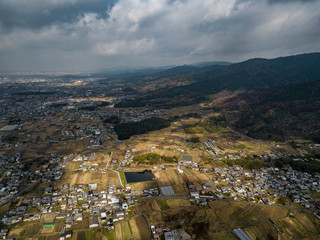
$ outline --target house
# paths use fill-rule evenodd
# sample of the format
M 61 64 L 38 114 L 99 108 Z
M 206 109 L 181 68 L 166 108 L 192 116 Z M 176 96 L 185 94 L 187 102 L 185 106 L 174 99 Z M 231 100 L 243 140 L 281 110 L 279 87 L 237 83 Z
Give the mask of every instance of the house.
M 203 189 L 206 189 L 211 187 L 212 186 L 211 182 L 207 181 L 209 182 L 204 182 L 203 185 Z
M 108 230 L 113 230 L 114 228 L 114 224 L 112 223 L 110 224 L 108 224 Z
M 191 196 L 197 198 L 195 197 L 199 197 L 199 191 L 194 191 L 190 192 L 190 194 Z
M 0 238 L 5 239 L 6 239 L 6 237 L 8 233 L 8 229 L 1 229 L 0 234 Z
M 99 227 L 98 218 L 96 215 L 95 216 L 91 216 L 89 219 L 89 228 L 92 228 Z
M 66 238 L 65 237 L 65 233 L 61 233 L 60 236 L 59 240 L 60 239 L 61 240 L 65 240 Z
M 94 191 L 98 190 L 97 189 L 97 183 L 92 183 L 88 185 L 89 189 L 89 190 Z
M 206 205 L 207 207 L 207 202 L 205 198 L 201 198 L 199 199 L 200 205 L 201 205 L 205 207 Z
M 128 184 L 126 184 L 125 188 L 125 192 L 126 191 L 130 192 L 131 190 L 131 186 Z
M 64 240 L 72 237 L 72 232 L 73 234 L 72 230 L 68 230 L 70 231 L 67 231 L 61 234 L 59 239 L 62 240 Z
M 101 221 L 104 222 L 107 220 L 107 214 L 104 212 L 102 212 L 101 215 Z
M 124 202 L 123 204 L 122 202 L 122 209 L 124 210 L 128 210 L 128 204 Z
M 71 238 L 73 233 L 73 231 L 71 230 L 67 231 L 65 233 L 65 238 Z
M 73 223 L 74 218 L 72 217 L 74 216 L 67 216 L 65 222 L 68 223 Z
M 119 219 L 117 220 L 123 220 L 125 216 L 125 212 L 123 211 L 116 211 L 115 213 L 115 217 Z
M 171 231 L 167 231 L 169 232 L 164 232 L 164 236 L 165 240 L 175 240 L 175 239 Z
M 82 221 L 83 220 L 82 213 L 76 213 L 74 217 L 74 220 L 77 221 Z
M 107 218 L 107 222 L 108 226 L 109 224 L 113 224 L 114 220 L 113 222 L 113 218 L 109 218 L 108 220 Z

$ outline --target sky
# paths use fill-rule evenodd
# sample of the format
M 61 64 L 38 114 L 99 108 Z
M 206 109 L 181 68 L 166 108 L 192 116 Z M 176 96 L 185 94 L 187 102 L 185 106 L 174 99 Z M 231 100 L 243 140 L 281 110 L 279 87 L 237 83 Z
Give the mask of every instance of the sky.
M 222 61 L 237 62 L 256 57 L 271 58 L 296 54 L 320 51 L 320 0 L 133 0 L 0 0 L 0 72 L 87 72 L 102 71 L 113 68 L 131 66 L 140 67 L 178 65 L 209 61 Z

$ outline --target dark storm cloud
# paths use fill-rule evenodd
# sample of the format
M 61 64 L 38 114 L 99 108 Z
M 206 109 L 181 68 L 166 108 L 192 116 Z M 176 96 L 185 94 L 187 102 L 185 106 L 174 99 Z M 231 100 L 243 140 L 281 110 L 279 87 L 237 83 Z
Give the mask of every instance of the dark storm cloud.
M 182 64 L 213 60 L 238 61 L 254 57 L 273 57 L 308 52 L 319 51 L 320 41 L 320 32 L 319 28 L 320 20 L 320 1 L 279 1 L 263 0 L 121 0 L 112 2 L 99 0 L 28 0 L 28 6 L 21 6 L 21 0 L 1 0 L 0 6 L 3 12 L 6 7 L 12 16 L 5 19 L 1 13 L 0 40 L 0 70 L 41 71 L 51 70 L 78 71 L 85 71 L 103 69 L 110 67 L 136 65 L 136 66 Z
M 96 13 L 103 18 L 107 18 L 107 9 L 110 9 L 113 5 L 115 1 L 95 0 L 91 0 L 71 1 L 73 0 L 59 1 L 52 0 L 46 1 L 34 1 L 24 0 L 20 1 L 14 0 L 0 0 L 0 25 L 7 30 L 18 27 L 37 29 L 49 25 L 75 21 L 85 13 L 90 12 Z

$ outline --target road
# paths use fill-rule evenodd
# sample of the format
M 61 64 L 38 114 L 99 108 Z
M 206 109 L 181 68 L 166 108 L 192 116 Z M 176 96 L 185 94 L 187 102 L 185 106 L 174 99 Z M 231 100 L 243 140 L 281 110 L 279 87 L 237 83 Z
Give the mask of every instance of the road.
M 115 170 L 111 169 L 109 169 L 109 170 L 114 172 L 117 173 L 119 180 L 120 183 L 123 188 L 124 186 L 121 179 L 119 172 Z M 112 159 L 113 152 L 112 151 L 106 166 L 106 170 L 108 170 L 110 160 Z
M 320 210 L 303 208 L 299 208 L 295 207 L 278 205 L 269 205 L 262 203 L 248 202 L 230 199 L 223 199 L 215 198 L 211 196 L 202 196 L 202 198 L 205 198 L 209 200 L 216 201 L 223 201 L 240 203 L 244 204 L 261 206 L 268 207 L 272 207 L 281 208 L 298 211 L 319 212 Z M 195 199 L 192 197 L 186 197 L 168 196 L 153 196 L 151 197 L 143 197 L 143 199 Z
M 118 175 L 121 186 L 124 187 L 124 186 L 121 179 L 119 172 L 115 170 L 110 170 L 117 173 Z
M 4 202 L 2 202 L 0 203 L 0 207 L 1 207 L 12 201 L 17 198 L 21 195 L 26 192 L 37 184 L 38 184 L 38 179 L 37 181 L 29 185 L 22 191 L 21 192 L 14 195 L 10 198 Z
M 106 166 L 106 170 L 108 170 L 110 159 L 111 161 L 113 153 L 112 151 L 109 157 L 109 159 Z
M 96 115 L 99 121 L 100 125 L 101 132 L 99 136 L 96 140 L 98 142 L 102 141 L 101 140 L 105 135 L 107 131 L 107 130 L 104 125 L 100 115 L 96 110 Z

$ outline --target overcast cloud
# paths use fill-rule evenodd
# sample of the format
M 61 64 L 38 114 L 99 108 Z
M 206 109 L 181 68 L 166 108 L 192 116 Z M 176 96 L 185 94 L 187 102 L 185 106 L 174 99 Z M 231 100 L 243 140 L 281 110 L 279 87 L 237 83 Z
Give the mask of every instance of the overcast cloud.
M 121 66 L 139 66 L 176 65 L 204 61 L 228 61 L 235 62 L 255 57 L 264 57 L 269 58 L 308 52 L 320 51 L 320 0 L 173 0 L 121 0 L 115 1 L 95 0 L 0 0 L 0 71 L 96 71 Z

